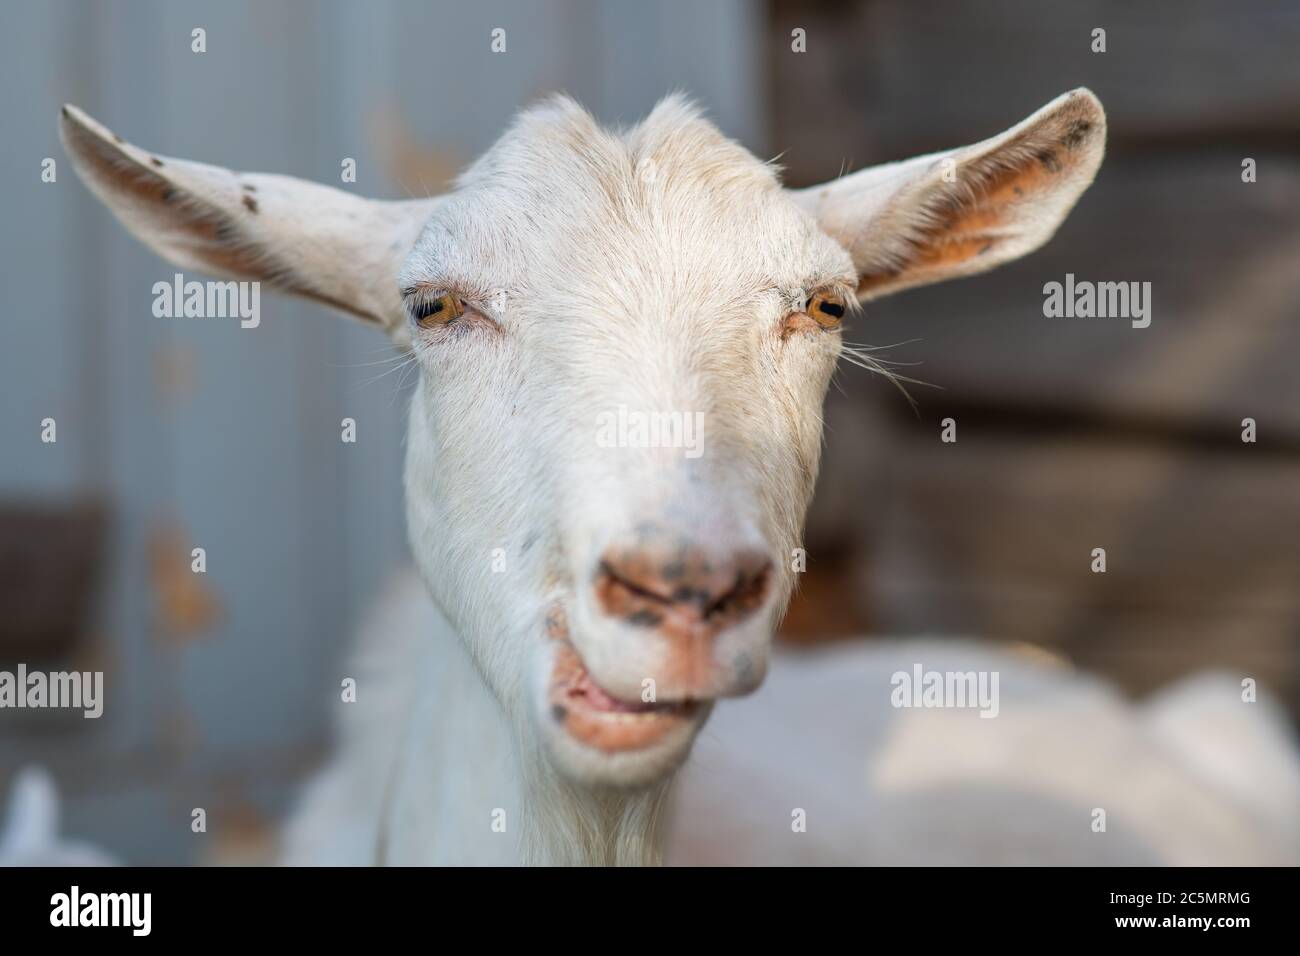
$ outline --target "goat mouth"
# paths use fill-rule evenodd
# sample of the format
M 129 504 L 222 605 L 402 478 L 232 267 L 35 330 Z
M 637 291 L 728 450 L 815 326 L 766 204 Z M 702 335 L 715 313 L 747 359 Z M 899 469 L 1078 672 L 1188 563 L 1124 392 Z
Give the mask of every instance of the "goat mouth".
M 694 723 L 702 706 L 697 702 L 630 702 L 613 696 L 597 684 L 569 639 L 562 614 L 556 612 L 547 621 L 548 635 L 554 643 L 553 667 L 548 688 L 548 702 L 551 718 L 571 737 L 581 743 L 607 753 L 621 753 L 646 749 L 660 743 L 678 731 Z

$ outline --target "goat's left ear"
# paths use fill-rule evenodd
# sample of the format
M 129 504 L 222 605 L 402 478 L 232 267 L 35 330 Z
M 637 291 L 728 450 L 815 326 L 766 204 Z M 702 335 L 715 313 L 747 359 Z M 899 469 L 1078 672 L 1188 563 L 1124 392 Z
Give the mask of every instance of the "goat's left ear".
M 287 293 L 306 297 L 381 327 L 401 342 L 406 330 L 398 284 L 398 273 L 439 199 L 391 202 L 368 200 L 338 189 L 287 176 L 241 173 L 201 163 L 159 156 L 130 144 L 75 107 L 64 106 L 60 127 L 63 142 L 83 180 L 133 234 L 170 262 L 229 278 L 262 281 Z
M 979 273 L 1034 251 L 1050 238 L 1096 174 L 1105 150 L 1106 118 L 1099 100 L 1085 88 L 1061 96 L 1006 132 L 974 145 L 863 170 L 831 182 L 791 193 L 798 203 L 817 220 L 820 227 L 850 251 L 859 276 L 858 295 L 865 300 L 916 286 Z

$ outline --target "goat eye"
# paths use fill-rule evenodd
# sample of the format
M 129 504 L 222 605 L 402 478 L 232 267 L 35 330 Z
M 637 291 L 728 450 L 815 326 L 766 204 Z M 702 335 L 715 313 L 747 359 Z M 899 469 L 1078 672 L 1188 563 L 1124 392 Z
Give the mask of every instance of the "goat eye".
M 807 305 L 806 313 L 824 328 L 830 329 L 838 328 L 846 311 L 846 305 L 841 295 L 828 292 L 818 292 L 812 296 Z
M 430 328 L 449 323 L 462 315 L 464 311 L 463 302 L 453 293 L 444 293 L 434 297 L 421 300 L 412 306 L 411 313 L 416 323 L 423 328 Z

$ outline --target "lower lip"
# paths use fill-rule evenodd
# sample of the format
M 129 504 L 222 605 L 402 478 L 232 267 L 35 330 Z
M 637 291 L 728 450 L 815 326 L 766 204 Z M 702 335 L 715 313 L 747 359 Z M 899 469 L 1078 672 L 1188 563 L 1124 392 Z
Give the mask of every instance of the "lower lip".
M 551 718 L 559 724 L 569 736 L 581 743 L 607 753 L 622 753 L 640 751 L 654 746 L 694 723 L 700 706 L 693 702 L 662 704 L 627 704 L 614 699 L 595 684 L 578 654 L 566 638 L 552 634 L 555 642 L 555 654 L 548 695 Z

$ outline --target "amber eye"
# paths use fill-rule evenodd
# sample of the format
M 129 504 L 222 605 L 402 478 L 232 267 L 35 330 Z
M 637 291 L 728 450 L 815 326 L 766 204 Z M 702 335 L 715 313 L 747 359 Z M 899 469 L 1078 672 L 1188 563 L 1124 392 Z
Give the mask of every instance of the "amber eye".
M 833 292 L 817 292 L 809 300 L 805 312 L 822 327 L 828 329 L 838 328 L 847 310 L 843 297 Z
M 453 293 L 443 293 L 435 297 L 423 299 L 412 305 L 411 312 L 416 323 L 423 328 L 431 328 L 449 323 L 462 315 L 464 311 L 463 302 Z

